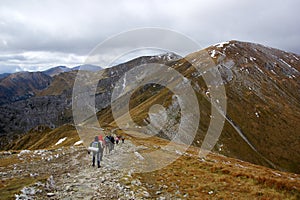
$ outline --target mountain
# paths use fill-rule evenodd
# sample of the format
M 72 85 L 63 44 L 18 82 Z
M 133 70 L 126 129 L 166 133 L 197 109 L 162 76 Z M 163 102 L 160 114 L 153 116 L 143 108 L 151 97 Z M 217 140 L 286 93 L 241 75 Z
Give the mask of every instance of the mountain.
M 81 65 L 71 68 L 69 68 L 65 66 L 59 66 L 51 68 L 47 70 L 43 71 L 43 73 L 47 74 L 49 76 L 53 77 L 62 73 L 73 71 L 82 70 L 91 71 L 93 72 L 101 70 L 102 68 L 98 66 L 94 65 L 84 64 L 86 65 Z
M 7 103 L 13 102 L 29 98 L 35 95 L 35 93 L 46 88 L 47 87 L 51 84 L 52 79 L 51 77 L 40 72 L 19 72 L 17 73 L 11 74 L 7 76 L 7 77 L 0 80 L 0 105 Z
M 2 73 L 4 74 L 0 74 L 0 80 L 4 78 L 5 78 L 11 74 L 9 73 Z
M 170 54 L 154 56 L 144 56 L 103 70 L 103 75 L 97 86 L 95 103 L 98 118 L 102 127 L 117 127 L 110 109 L 112 91 L 116 86 L 117 81 L 128 71 L 141 64 L 160 63 L 174 69 L 179 72 L 186 78 L 184 82 L 190 82 L 196 94 L 201 118 L 196 135 L 192 143 L 195 147 L 200 147 L 209 128 L 211 119 L 217 117 L 212 111 L 212 107 L 218 105 L 218 101 L 211 104 L 211 92 L 202 75 L 209 72 L 210 68 L 205 68 L 205 61 L 202 55 L 207 54 L 217 67 L 223 80 L 210 83 L 219 86 L 224 86 L 226 91 L 227 109 L 224 127 L 218 141 L 212 151 L 231 157 L 284 171 L 299 173 L 300 162 L 299 142 L 297 132 L 300 128 L 299 118 L 300 112 L 299 55 L 294 54 L 256 44 L 236 41 L 231 41 L 211 46 L 198 52 L 192 53 L 185 58 L 181 58 Z M 38 125 L 44 125 L 53 127 L 58 127 L 66 123 L 72 123 L 71 101 L 73 86 L 76 75 L 76 70 L 55 75 L 50 85 L 35 96 L 23 101 L 18 101 L 11 105 L 1 106 L 1 126 L 2 140 L 1 149 L 7 148 L 8 144 L 20 136 L 4 140 L 14 133 L 23 134 Z M 158 114 L 149 116 L 148 112 L 153 105 L 158 104 L 165 106 L 168 119 L 164 128 L 156 132 L 158 127 L 151 127 L 146 134 L 156 134 L 163 138 L 171 140 L 176 132 L 180 123 L 181 117 L 178 99 L 170 90 L 157 84 L 148 84 L 136 89 L 130 98 L 130 114 L 137 126 L 133 127 L 128 123 L 128 129 L 139 130 L 140 126 L 148 125 L 151 120 L 161 121 L 164 117 Z M 145 79 L 149 73 L 155 77 L 161 77 L 159 72 L 147 67 L 144 71 L 137 71 L 135 84 Z M 185 85 L 178 80 L 170 78 L 170 84 L 180 88 Z M 118 89 L 126 92 L 136 86 L 124 84 Z M 86 77 L 93 77 L 94 72 L 86 71 Z M 24 118 L 26 112 L 30 113 L 30 118 Z M 124 110 L 124 105 L 119 105 L 120 111 Z M 200 73 L 194 66 L 201 68 Z M 87 78 L 86 85 L 91 83 Z M 189 138 L 189 132 L 186 132 L 186 137 Z M 197 105 L 189 105 L 193 108 Z M 89 121 L 88 115 L 85 120 Z
M 52 77 L 61 73 L 67 72 L 72 70 L 71 69 L 65 66 L 56 66 L 58 67 L 54 67 L 44 71 L 41 71 L 45 74 L 47 74 L 47 75 Z
M 224 127 L 217 143 L 213 150 L 224 155 L 261 165 L 285 171 L 300 173 L 300 158 L 298 132 L 300 128 L 300 92 L 299 75 L 300 68 L 299 55 L 282 51 L 257 44 L 235 41 L 232 41 L 209 47 L 201 51 L 190 54 L 185 58 L 175 62 L 170 65 L 186 77 L 192 84 L 194 91 L 197 91 L 197 96 L 200 109 L 200 117 L 199 128 L 192 144 L 200 147 L 208 130 L 211 119 L 216 117 L 211 114 L 210 90 L 198 71 L 192 66 L 203 65 L 203 56 L 206 52 L 215 63 L 219 71 L 223 81 L 212 83 L 220 86 L 224 85 L 226 91 L 227 109 Z M 149 85 L 135 91 L 130 98 L 130 113 L 134 122 L 138 124 L 135 129 L 149 124 L 150 118 L 148 112 L 153 105 L 158 104 L 163 105 L 171 117 L 162 130 L 158 131 L 160 136 L 171 140 L 180 123 L 180 108 L 172 93 L 165 88 Z M 108 108 L 101 111 L 97 114 L 101 125 L 116 126 L 111 110 Z M 152 120 L 161 121 L 164 117 L 157 114 L 155 119 L 152 115 Z M 180 84 L 177 79 L 169 84 Z M 117 105 L 120 110 L 125 105 Z M 209 69 L 201 71 L 205 74 Z M 150 128 L 157 131 L 156 126 Z M 122 121 L 121 113 L 118 120 Z M 153 73 L 151 77 L 157 77 Z
M 85 64 L 84 65 L 80 65 L 73 68 L 71 69 L 74 70 L 83 70 L 90 71 L 94 72 L 102 70 L 103 68 L 100 67 L 95 65 Z

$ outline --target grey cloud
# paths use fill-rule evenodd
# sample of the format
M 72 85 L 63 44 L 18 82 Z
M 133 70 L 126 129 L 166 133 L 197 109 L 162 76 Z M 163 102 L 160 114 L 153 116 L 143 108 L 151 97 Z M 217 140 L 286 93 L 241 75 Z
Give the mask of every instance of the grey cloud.
M 300 32 L 298 12 L 300 1 L 296 0 L 280 1 L 282 0 L 266 1 L 255 0 L 249 1 L 227 0 L 228 1 L 218 0 L 205 1 L 189 0 L 183 1 L 179 0 L 153 1 L 128 0 L 116 1 L 93 1 L 73 0 L 55 1 L 47 0 L 41 2 L 32 0 L 24 1 L 18 1 L 2 0 L 0 8 L 0 67 L 2 71 L 4 65 L 14 65 L 24 68 L 37 69 L 36 65 L 41 66 L 48 66 L 52 64 L 64 62 L 65 66 L 80 61 L 100 42 L 120 32 L 140 27 L 159 27 L 171 29 L 178 31 L 191 37 L 204 47 L 223 41 L 234 39 L 259 43 L 300 54 Z M 27 61 L 28 56 L 22 57 L 23 52 L 30 52 L 39 55 L 39 52 L 52 52 L 50 59 L 40 56 L 36 56 L 34 61 Z M 103 56 L 105 60 L 111 57 L 112 52 L 120 47 L 119 43 L 107 48 L 107 53 Z M 54 53 L 64 58 L 73 57 L 76 61 L 53 57 Z M 125 45 L 132 45 L 128 41 Z

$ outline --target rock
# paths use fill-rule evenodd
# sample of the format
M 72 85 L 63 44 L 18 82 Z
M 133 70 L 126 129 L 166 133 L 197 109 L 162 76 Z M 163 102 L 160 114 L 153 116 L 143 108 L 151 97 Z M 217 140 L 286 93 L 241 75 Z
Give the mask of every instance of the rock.
M 47 179 L 46 188 L 47 190 L 51 190 L 55 189 L 55 182 L 53 176 L 52 175 Z
M 35 188 L 31 187 L 25 187 L 20 191 L 25 195 L 32 195 L 36 194 L 36 192 Z
M 71 187 L 70 185 L 67 185 L 65 188 L 66 191 L 70 191 Z
M 135 180 L 131 181 L 131 183 L 132 185 L 141 186 L 141 182 L 138 180 Z
M 166 200 L 166 197 L 160 197 L 157 199 L 162 200 Z
M 51 197 L 55 196 L 55 193 L 47 193 L 47 197 Z
M 150 197 L 150 195 L 147 191 L 143 191 L 142 193 L 144 197 Z
M 156 194 L 159 195 L 163 192 L 161 191 L 156 191 Z

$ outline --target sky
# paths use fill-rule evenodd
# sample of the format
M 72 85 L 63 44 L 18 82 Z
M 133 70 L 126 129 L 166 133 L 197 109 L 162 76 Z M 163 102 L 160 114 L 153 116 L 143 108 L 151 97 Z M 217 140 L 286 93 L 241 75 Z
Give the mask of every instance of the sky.
M 83 64 L 90 51 L 100 43 L 113 36 L 122 32 L 145 27 L 155 27 L 173 30 L 192 38 L 203 48 L 223 41 L 236 40 L 253 42 L 295 53 L 300 54 L 300 35 L 299 16 L 300 0 L 274 0 L 270 1 L 254 0 L 165 0 L 118 0 L 97 0 L 86 1 L 82 0 L 26 0 L 22 1 L 12 0 L 0 0 L 0 73 L 12 73 L 18 71 L 33 71 L 44 70 L 59 65 L 64 65 L 72 67 Z M 113 45 L 102 54 L 103 58 L 109 60 L 117 56 L 115 52 L 121 46 Z M 147 54 L 144 50 L 139 54 Z M 148 54 L 154 53 L 150 51 Z

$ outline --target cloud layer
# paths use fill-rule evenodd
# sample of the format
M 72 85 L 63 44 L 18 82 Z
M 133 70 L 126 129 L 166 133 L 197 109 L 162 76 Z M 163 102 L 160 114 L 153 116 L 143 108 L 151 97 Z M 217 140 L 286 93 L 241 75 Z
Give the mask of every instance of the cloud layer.
M 144 1 L 136 0 L 110 1 L 56 0 L 35 1 L 37 0 L 18 1 L 2 0 L 0 7 L 0 73 L 7 72 L 13 72 L 17 70 L 36 70 L 48 68 L 57 65 L 76 65 L 82 63 L 89 52 L 99 43 L 115 34 L 128 30 L 141 27 L 158 27 L 172 29 L 191 37 L 204 47 L 223 41 L 234 39 L 259 43 L 300 54 L 300 32 L 298 10 L 300 6 L 300 1 L 296 0 L 280 1 L 282 0 L 265 1 L 255 0 L 249 1 L 227 0 L 218 0 L 204 1 L 188 0 Z M 111 58 L 113 53 L 120 46 L 112 46 L 103 57 Z

